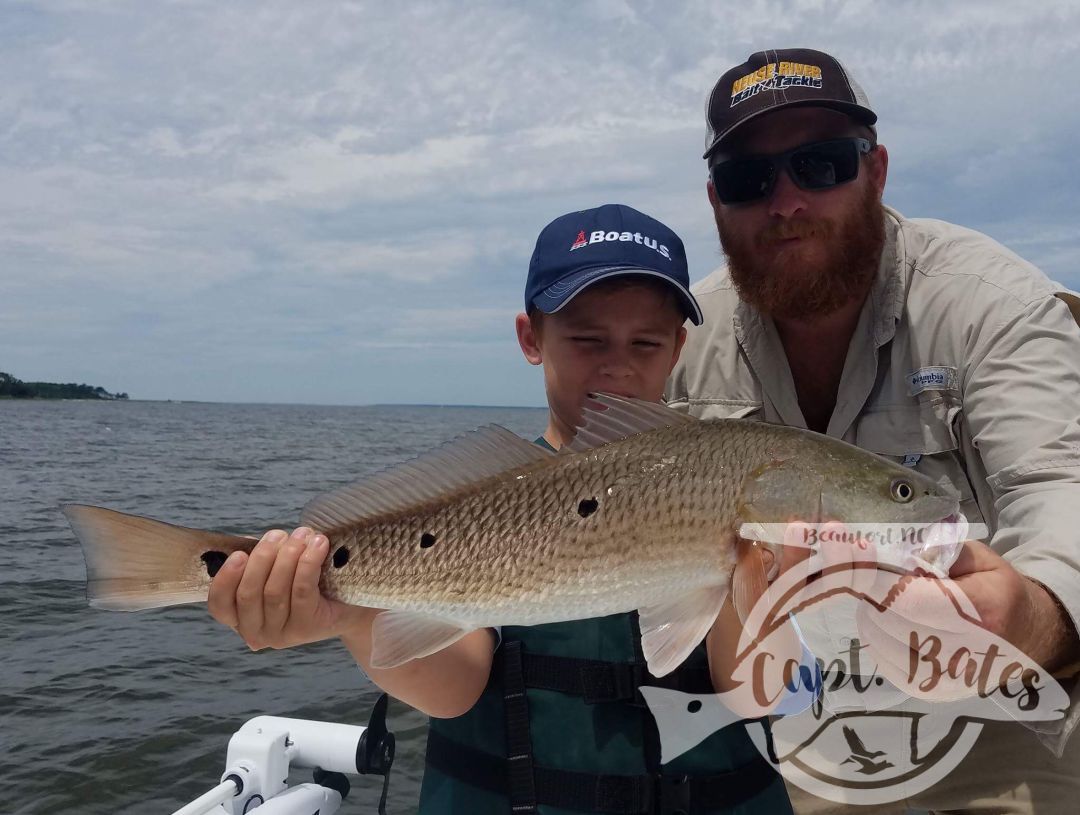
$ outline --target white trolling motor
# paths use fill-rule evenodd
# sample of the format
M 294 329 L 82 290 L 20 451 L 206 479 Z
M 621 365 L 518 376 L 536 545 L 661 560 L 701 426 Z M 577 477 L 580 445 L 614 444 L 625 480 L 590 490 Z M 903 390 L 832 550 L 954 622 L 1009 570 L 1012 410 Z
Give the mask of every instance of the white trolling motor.
M 387 695 L 383 693 L 375 703 L 367 727 L 270 716 L 255 717 L 244 724 L 230 739 L 225 770 L 218 785 L 172 815 L 244 815 L 255 812 L 259 815 L 330 815 L 337 812 L 350 787 L 347 774 L 375 774 L 384 776 L 378 814 L 384 815 L 390 768 L 394 758 L 395 738 L 386 728 Z M 290 767 L 313 769 L 313 782 L 287 787 Z

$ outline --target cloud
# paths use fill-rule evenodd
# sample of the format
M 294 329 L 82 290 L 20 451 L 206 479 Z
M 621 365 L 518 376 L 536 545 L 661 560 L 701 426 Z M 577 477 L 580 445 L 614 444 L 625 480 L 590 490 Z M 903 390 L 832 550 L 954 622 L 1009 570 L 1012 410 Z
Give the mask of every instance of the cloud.
M 386 243 L 376 237 L 367 242 L 317 240 L 287 249 L 291 261 L 317 279 L 330 277 L 349 278 L 361 275 L 419 284 L 429 283 L 437 279 L 466 274 L 471 262 L 477 259 L 479 251 L 475 237 L 446 233 L 439 235 L 427 232 L 419 245 Z
M 361 135 L 350 128 L 329 138 L 307 138 L 296 144 L 271 149 L 260 155 L 242 159 L 239 171 L 247 180 L 227 184 L 214 192 L 229 200 L 248 200 L 259 203 L 282 202 L 319 207 L 340 207 L 360 195 L 367 200 L 392 199 L 413 199 L 422 194 L 434 192 L 445 175 L 473 167 L 482 160 L 487 140 L 481 136 L 455 136 L 426 140 L 418 146 L 392 153 L 373 153 L 360 149 Z

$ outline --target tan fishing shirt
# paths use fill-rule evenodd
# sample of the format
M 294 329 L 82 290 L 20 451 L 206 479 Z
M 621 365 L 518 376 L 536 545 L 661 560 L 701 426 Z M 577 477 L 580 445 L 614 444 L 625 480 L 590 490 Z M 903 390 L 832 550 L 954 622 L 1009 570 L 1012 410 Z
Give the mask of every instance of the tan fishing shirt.
M 887 208 L 887 241 L 880 268 L 851 342 L 828 434 L 884 455 L 953 486 L 962 494 L 961 509 L 969 521 L 987 524 L 990 544 L 1019 570 L 1047 587 L 1080 626 L 1080 298 L 1004 247 L 979 233 L 940 221 L 907 219 Z M 693 287 L 705 316 L 703 327 L 693 328 L 667 389 L 668 403 L 703 419 L 747 414 L 768 422 L 805 427 L 786 357 L 772 321 L 739 300 L 723 267 Z M 855 633 L 851 607 L 827 603 L 818 614 L 799 618 L 812 649 L 822 636 L 842 653 Z M 1069 726 L 1080 718 L 1080 691 L 1073 691 Z

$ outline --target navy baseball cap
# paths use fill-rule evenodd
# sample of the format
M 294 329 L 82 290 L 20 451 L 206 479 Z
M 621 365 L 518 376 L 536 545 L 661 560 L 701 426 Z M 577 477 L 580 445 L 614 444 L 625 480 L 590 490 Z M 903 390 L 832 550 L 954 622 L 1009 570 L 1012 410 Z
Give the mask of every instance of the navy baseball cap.
M 610 278 L 631 275 L 652 277 L 673 286 L 684 314 L 697 326 L 703 322 L 701 310 L 690 292 L 686 256 L 682 241 L 673 231 L 660 222 L 628 206 L 616 204 L 607 204 L 596 208 L 566 214 L 552 221 L 540 232 L 530 263 L 525 292 L 526 311 L 533 306 L 548 314 L 557 312 L 588 286 Z

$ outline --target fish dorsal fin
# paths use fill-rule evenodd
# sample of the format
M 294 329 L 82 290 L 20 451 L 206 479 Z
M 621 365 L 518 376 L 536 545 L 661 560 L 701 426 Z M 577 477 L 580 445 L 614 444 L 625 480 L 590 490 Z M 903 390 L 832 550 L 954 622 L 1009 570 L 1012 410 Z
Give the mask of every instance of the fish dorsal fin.
M 699 421 L 687 414 L 679 412 L 660 403 L 606 394 L 590 394 L 583 411 L 583 424 L 577 429 L 574 439 L 562 448 L 570 452 L 584 452 L 599 446 L 653 430 L 683 424 L 691 424 Z
M 303 524 L 323 531 L 362 521 L 375 515 L 403 510 L 499 475 L 537 463 L 553 456 L 552 452 L 497 425 L 490 425 L 470 432 L 414 459 L 382 471 L 362 481 L 316 497 L 304 507 L 300 520 Z

